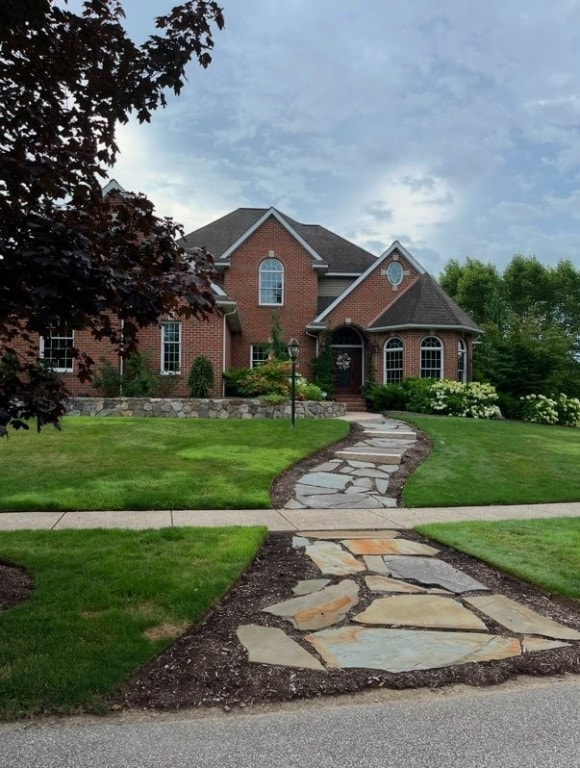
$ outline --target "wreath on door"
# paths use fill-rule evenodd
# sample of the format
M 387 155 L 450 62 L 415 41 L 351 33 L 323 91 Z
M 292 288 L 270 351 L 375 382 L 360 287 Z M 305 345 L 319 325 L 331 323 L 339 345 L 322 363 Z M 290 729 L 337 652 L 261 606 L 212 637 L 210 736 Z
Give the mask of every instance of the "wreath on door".
M 346 353 L 342 353 L 337 356 L 336 361 L 336 367 L 339 369 L 344 371 L 349 369 L 351 364 L 351 357 Z

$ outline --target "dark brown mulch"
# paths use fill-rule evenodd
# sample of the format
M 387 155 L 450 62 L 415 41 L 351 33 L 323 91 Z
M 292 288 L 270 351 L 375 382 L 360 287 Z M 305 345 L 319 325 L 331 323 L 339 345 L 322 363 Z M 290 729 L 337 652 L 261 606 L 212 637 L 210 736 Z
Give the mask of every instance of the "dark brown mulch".
M 34 581 L 30 574 L 23 568 L 7 562 L 0 560 L 0 611 L 5 610 L 26 600 L 30 595 L 34 589 Z

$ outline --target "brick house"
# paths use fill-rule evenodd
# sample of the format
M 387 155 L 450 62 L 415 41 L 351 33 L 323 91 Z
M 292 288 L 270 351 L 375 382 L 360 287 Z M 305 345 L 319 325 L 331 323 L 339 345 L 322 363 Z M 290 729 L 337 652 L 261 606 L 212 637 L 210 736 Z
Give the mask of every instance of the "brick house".
M 240 208 L 187 235 L 181 242 L 186 247 L 206 246 L 214 257 L 219 277 L 213 287 L 220 312 L 207 322 L 161 318 L 158 324 L 142 330 L 139 349 L 148 353 L 157 372 L 179 377 L 174 395 L 187 396 L 187 376 L 195 358 L 202 354 L 211 360 L 216 379 L 215 396 L 223 393 L 222 372 L 232 367 L 257 366 L 265 360 L 275 312 L 285 339 L 296 337 L 300 344 L 299 371 L 311 379 L 310 363 L 317 354 L 321 332 L 331 328 L 336 360 L 336 389 L 339 400 L 360 396 L 361 384 L 370 379 L 378 383 L 397 382 L 409 376 L 416 376 L 470 380 L 472 344 L 481 330 L 397 240 L 379 258 L 319 225 L 302 225 L 274 208 L 266 209 Z M 87 332 L 62 334 L 40 339 L 40 353 L 52 360 L 74 394 L 96 394 L 75 378 L 70 350 L 74 345 L 97 360 L 105 358 L 116 365 L 121 364 L 108 344 L 94 341 Z

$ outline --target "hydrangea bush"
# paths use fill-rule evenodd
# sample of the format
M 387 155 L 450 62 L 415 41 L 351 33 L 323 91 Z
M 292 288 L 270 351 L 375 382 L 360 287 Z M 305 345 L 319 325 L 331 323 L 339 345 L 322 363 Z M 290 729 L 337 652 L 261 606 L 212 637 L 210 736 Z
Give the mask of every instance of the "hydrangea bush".
M 431 388 L 431 405 L 434 413 L 478 419 L 492 419 L 501 418 L 501 413 L 497 404 L 498 396 L 496 390 L 492 385 L 478 382 L 471 382 L 465 383 L 444 379 L 434 381 Z
M 531 394 L 521 398 L 522 406 L 522 417 L 524 421 L 541 424 L 559 424 L 565 426 L 580 428 L 580 400 L 576 398 L 571 398 L 561 392 L 556 399 L 542 395 Z

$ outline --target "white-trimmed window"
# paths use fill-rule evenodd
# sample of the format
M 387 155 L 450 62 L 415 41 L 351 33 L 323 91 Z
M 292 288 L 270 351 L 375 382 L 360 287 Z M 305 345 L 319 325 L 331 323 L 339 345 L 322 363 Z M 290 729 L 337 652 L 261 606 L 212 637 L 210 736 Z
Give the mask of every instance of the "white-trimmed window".
M 384 358 L 384 384 L 400 384 L 403 379 L 403 362 L 404 346 L 402 340 L 398 338 L 391 338 L 385 343 Z
M 457 377 L 459 382 L 465 383 L 467 379 L 467 351 L 465 341 L 461 338 L 458 343 L 458 347 L 457 370 L 458 373 Z
M 443 378 L 443 344 L 439 338 L 431 336 L 423 339 L 421 346 L 421 378 L 430 378 L 439 379 Z
M 181 323 L 174 321 L 161 322 L 161 373 L 166 374 L 179 374 L 181 370 Z
M 284 269 L 282 264 L 278 259 L 272 258 L 267 258 L 261 264 L 259 270 L 259 305 L 279 306 L 283 304 L 284 284 Z
M 40 356 L 55 372 L 73 372 L 73 357 L 72 353 L 74 345 L 74 331 L 64 327 L 57 327 L 50 330 L 48 334 L 40 338 Z
M 270 349 L 270 345 L 266 343 L 256 344 L 251 345 L 251 367 L 254 368 L 258 367 L 264 364 L 268 360 Z

